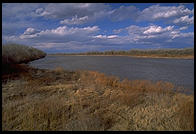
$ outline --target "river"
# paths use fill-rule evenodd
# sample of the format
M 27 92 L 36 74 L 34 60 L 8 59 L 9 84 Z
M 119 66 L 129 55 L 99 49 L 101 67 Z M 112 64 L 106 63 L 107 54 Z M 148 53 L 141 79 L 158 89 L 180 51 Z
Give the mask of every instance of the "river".
M 126 78 L 130 80 L 134 80 L 138 79 L 139 80 L 166 81 L 171 82 L 176 85 L 185 87 L 194 91 L 194 59 L 181 59 L 159 58 L 140 58 L 124 56 L 46 56 L 45 58 L 34 61 L 30 63 L 31 66 L 44 69 L 53 69 L 57 67 L 62 67 L 67 70 L 91 70 L 101 72 L 110 75 L 118 76 L 121 80 Z

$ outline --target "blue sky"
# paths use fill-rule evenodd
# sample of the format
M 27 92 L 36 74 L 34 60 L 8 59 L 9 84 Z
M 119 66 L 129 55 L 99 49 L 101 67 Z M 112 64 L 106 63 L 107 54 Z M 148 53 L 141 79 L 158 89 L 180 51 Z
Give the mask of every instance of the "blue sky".
M 99 51 L 112 50 L 148 49 L 171 48 L 183 48 L 194 47 L 194 4 L 188 3 L 2 3 L 2 43 L 17 43 L 32 46 L 48 53 L 52 53 L 63 52 L 67 53 L 74 52 Z

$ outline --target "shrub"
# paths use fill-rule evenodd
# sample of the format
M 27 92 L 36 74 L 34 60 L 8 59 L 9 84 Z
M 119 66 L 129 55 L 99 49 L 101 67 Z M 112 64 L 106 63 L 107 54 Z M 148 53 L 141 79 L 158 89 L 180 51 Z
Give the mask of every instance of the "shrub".
M 28 63 L 28 62 L 42 58 L 46 56 L 46 55 L 47 54 L 42 51 L 35 48 L 23 45 L 15 44 L 5 44 L 7 45 L 2 45 L 2 64 L 13 64 Z

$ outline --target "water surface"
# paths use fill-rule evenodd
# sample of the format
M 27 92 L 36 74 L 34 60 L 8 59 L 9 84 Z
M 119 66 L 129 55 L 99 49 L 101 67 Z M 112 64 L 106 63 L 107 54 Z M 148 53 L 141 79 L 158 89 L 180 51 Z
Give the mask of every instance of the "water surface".
M 45 58 L 31 62 L 30 64 L 35 67 L 49 69 L 53 69 L 57 67 L 63 67 L 64 69 L 76 71 L 74 70 L 90 70 L 97 71 L 110 75 L 118 76 L 121 80 L 126 78 L 132 80 L 146 80 L 159 81 L 159 80 L 171 82 L 176 85 L 185 87 L 191 89 L 193 92 L 194 88 L 194 60 L 192 59 L 178 59 L 156 58 L 139 58 L 124 56 L 46 56 Z

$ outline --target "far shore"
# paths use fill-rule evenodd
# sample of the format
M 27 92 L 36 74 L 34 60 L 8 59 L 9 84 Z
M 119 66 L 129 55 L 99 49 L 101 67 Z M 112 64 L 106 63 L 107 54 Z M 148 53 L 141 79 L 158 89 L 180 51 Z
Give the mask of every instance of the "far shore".
M 71 54 L 69 55 L 64 54 L 66 55 L 60 54 L 46 54 L 49 56 L 126 56 L 130 57 L 143 58 L 163 58 L 178 59 L 194 59 L 194 56 L 189 56 L 175 57 L 170 57 L 156 56 L 139 56 L 125 55 L 79 55 L 81 54 L 77 55 L 72 54 L 74 55 Z

